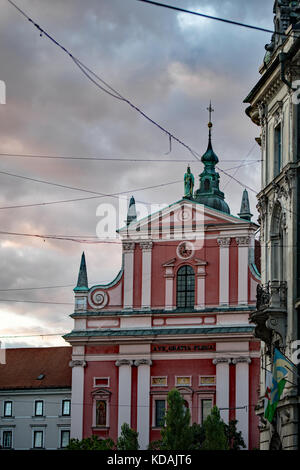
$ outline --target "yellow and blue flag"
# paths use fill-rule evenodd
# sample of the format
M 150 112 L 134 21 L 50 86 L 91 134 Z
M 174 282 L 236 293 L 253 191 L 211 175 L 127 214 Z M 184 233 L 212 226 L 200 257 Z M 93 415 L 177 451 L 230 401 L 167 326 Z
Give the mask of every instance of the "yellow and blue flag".
M 265 398 L 265 411 L 264 415 L 267 420 L 271 423 L 273 419 L 277 406 L 285 386 L 286 382 L 285 378 L 288 374 L 290 367 L 295 365 L 285 357 L 279 350 L 275 348 L 273 366 L 273 371 L 272 382 L 271 387 L 268 382 Z

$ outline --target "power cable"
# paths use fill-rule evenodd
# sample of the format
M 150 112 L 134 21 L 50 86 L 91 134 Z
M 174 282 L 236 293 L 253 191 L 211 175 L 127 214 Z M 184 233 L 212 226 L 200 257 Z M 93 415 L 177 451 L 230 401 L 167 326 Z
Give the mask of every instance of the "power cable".
M 36 23 L 19 7 L 11 0 L 6 0 L 15 8 L 29 21 L 39 30 L 41 36 L 45 35 L 46 37 L 68 55 L 75 64 L 84 74 L 88 78 L 99 88 L 113 97 L 119 99 L 127 104 L 160 130 L 167 135 L 171 146 L 172 140 L 176 141 L 190 152 L 196 160 L 200 161 L 200 157 L 198 153 L 193 150 L 190 146 L 185 143 L 150 117 L 128 99 L 123 96 L 106 82 L 103 79 L 84 64 L 42 28 Z M 238 179 L 232 178 L 235 181 L 242 186 L 247 188 L 256 194 L 256 191 L 241 183 Z M 107 89 L 104 88 L 95 81 L 95 78 L 101 82 Z M 231 177 L 226 171 L 217 168 L 222 172 L 228 176 Z
M 11 157 L 22 158 L 45 159 L 52 159 L 73 160 L 96 161 L 123 162 L 148 163 L 148 162 L 171 163 L 183 163 L 188 164 L 190 161 L 186 159 L 158 159 L 152 158 L 142 159 L 135 157 L 92 157 L 70 156 L 56 156 L 52 155 L 24 154 L 0 153 L 0 157 Z M 227 159 L 222 161 L 222 163 L 231 163 L 240 162 L 244 161 L 244 159 Z M 248 160 L 248 162 L 262 162 L 261 158 L 256 160 Z
M 147 187 L 138 188 L 121 192 L 113 193 L 101 193 L 80 188 L 77 188 L 56 183 L 33 178 L 27 177 L 23 175 L 17 175 L 12 173 L 0 171 L 0 173 L 5 174 L 5 175 L 39 183 L 55 186 L 62 187 L 68 189 L 90 193 L 99 194 L 99 196 L 95 196 L 82 198 L 77 198 L 62 200 L 45 202 L 28 204 L 4 206 L 0 207 L 0 210 L 11 209 L 17 209 L 21 208 L 42 206 L 82 201 L 97 199 L 105 197 L 110 197 L 118 199 L 121 195 L 128 194 L 132 194 L 141 191 L 163 187 L 175 184 L 182 183 L 182 180 L 175 181 L 166 183 L 162 183 L 158 185 L 154 185 Z M 147 205 L 154 204 L 150 202 L 141 201 L 134 199 L 139 203 Z M 126 200 L 127 202 L 127 198 L 120 198 Z
M 162 7 L 176 11 L 180 11 L 180 12 L 189 14 L 217 21 L 222 22 L 233 25 L 250 29 L 259 31 L 278 35 L 287 37 L 285 33 L 277 32 L 273 30 L 239 22 L 233 20 L 227 19 L 221 17 L 217 17 L 209 15 L 194 11 L 188 10 L 183 8 L 177 7 L 171 5 L 153 1 L 149 0 L 136 0 L 142 2 L 156 6 Z

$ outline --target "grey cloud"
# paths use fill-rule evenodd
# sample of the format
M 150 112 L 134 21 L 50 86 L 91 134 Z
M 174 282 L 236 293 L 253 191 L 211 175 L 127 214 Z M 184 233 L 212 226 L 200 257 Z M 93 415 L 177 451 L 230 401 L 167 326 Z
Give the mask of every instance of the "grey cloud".
M 225 160 L 245 158 L 259 132 L 245 115 L 242 101 L 259 76 L 258 71 L 270 35 L 214 22 L 207 22 L 182 29 L 176 13 L 137 2 L 120 0 L 56 1 L 25 0 L 21 5 L 38 23 L 96 72 L 158 122 L 202 154 L 207 146 L 207 104 L 211 98 L 215 107 L 213 136 L 214 148 L 220 159 L 220 168 L 225 169 L 236 165 Z M 125 104 L 106 95 L 89 82 L 66 55 L 40 34 L 8 4 L 1 9 L 0 79 L 7 82 L 8 98 L 7 105 L 0 107 L 0 152 L 112 157 L 167 158 L 168 138 Z M 82 250 L 86 252 L 90 280 L 94 282 L 111 279 L 119 270 L 121 263 L 120 246 L 108 246 L 1 236 L 0 284 L 3 288 L 65 284 L 75 284 Z M 159 163 L 119 163 L 1 158 L 0 170 L 106 193 L 118 192 L 182 179 L 186 164 Z M 103 199 L 49 206 L 0 211 L 1 230 L 50 234 L 95 235 L 97 221 L 96 208 Z M 87 194 L 0 175 L 0 206 L 83 197 Z M 272 27 L 272 0 L 183 2 L 187 8 L 214 8 L 215 14 L 265 27 Z M 45 328 L 70 328 L 72 306 L 48 306 L 40 304 L 0 304 L 0 311 L 11 312 L 32 317 Z M 72 302 L 72 289 L 0 293 L 0 298 L 15 298 L 27 300 Z M 182 187 L 180 183 L 159 189 L 136 192 L 136 200 L 169 203 L 182 197 Z M 221 173 L 221 188 L 225 187 L 226 199 L 234 215 L 238 212 L 243 188 Z M 259 164 L 239 169 L 235 177 L 258 191 L 260 183 Z M 197 181 L 202 165 L 174 141 L 169 159 L 186 158 L 191 165 Z M 249 193 L 252 212 L 257 215 L 255 194 Z M 260 159 L 259 148 L 255 147 L 249 159 Z M 167 3 L 181 5 L 181 1 L 174 0 Z M 117 200 L 104 198 L 116 206 Z

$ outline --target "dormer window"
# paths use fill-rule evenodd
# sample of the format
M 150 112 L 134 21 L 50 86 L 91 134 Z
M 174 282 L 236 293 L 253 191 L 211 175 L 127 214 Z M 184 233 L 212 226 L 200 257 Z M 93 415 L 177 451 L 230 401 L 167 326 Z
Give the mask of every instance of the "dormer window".
M 195 276 L 194 271 L 192 267 L 188 265 L 183 265 L 185 266 L 180 267 L 177 273 L 177 308 L 187 308 L 189 307 L 194 308 L 195 300 Z

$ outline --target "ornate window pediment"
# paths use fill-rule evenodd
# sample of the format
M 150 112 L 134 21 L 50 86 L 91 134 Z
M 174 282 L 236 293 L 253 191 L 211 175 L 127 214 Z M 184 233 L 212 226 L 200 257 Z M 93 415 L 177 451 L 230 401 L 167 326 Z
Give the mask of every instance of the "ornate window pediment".
M 95 390 L 91 393 L 93 397 L 94 398 L 104 398 L 109 399 L 112 393 L 112 392 L 104 388 L 99 388 Z

